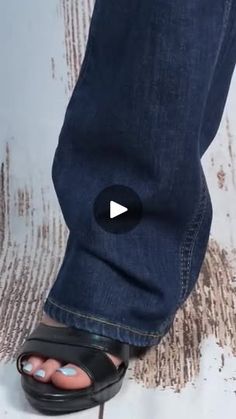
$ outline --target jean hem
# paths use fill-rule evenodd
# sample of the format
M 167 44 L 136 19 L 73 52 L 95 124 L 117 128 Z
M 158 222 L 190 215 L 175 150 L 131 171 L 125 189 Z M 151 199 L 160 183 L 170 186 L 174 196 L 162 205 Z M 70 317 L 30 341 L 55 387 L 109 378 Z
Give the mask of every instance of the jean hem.
M 78 312 L 62 305 L 48 297 L 44 304 L 43 311 L 53 319 L 68 326 L 109 337 L 116 340 L 136 346 L 150 346 L 157 345 L 169 329 L 173 319 L 172 318 L 162 326 L 162 332 L 148 332 L 134 329 L 128 326 L 112 322 L 109 320 L 102 319 L 93 315 Z

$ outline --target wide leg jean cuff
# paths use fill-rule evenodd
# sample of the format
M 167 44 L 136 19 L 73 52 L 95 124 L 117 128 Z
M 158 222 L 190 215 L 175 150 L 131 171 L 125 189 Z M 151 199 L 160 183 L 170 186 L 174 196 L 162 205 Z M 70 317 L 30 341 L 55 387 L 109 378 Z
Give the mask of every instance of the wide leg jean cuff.
M 65 325 L 109 337 L 131 345 L 142 347 L 157 345 L 169 329 L 173 321 L 173 317 L 168 319 L 162 327 L 160 331 L 151 332 L 134 329 L 126 325 L 116 323 L 112 322 L 107 319 L 84 313 L 81 313 L 77 310 L 71 309 L 60 304 L 48 297 L 45 302 L 43 309 L 45 313 L 53 319 Z

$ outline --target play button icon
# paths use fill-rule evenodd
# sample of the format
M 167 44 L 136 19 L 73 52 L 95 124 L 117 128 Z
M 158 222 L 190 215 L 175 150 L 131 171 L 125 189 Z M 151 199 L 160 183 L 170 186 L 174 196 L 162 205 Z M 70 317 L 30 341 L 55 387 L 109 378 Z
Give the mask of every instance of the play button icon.
M 114 218 L 122 214 L 127 211 L 128 211 L 128 208 L 124 207 L 124 206 L 117 203 L 118 202 L 110 201 L 110 218 Z
M 135 228 L 140 221 L 142 216 L 142 204 L 140 198 L 134 190 L 126 186 L 120 185 L 113 185 L 106 188 L 99 193 L 94 203 L 94 217 L 99 226 L 108 232 L 116 234 L 125 233 Z

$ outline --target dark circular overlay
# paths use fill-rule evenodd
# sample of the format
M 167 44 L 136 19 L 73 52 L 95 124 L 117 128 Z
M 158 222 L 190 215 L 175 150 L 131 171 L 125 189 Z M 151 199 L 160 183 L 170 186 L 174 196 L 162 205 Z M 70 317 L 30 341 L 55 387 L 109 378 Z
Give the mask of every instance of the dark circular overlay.
M 116 234 L 126 233 L 130 231 L 135 228 L 140 221 L 142 217 L 142 204 L 140 199 L 136 192 L 132 189 L 126 186 L 120 185 L 113 185 L 106 188 L 99 193 L 95 200 L 94 205 L 94 216 L 97 222 L 101 228 L 108 232 Z M 118 215 L 113 218 L 110 217 L 110 208 L 111 202 L 122 206 L 127 208 L 126 212 L 122 213 Z

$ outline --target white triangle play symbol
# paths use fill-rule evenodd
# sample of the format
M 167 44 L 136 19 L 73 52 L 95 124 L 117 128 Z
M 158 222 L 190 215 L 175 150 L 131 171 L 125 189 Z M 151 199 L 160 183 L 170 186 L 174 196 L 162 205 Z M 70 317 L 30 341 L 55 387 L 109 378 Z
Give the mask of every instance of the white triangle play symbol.
M 110 218 L 114 218 L 128 211 L 128 208 L 125 207 L 121 205 L 114 201 L 110 201 Z

